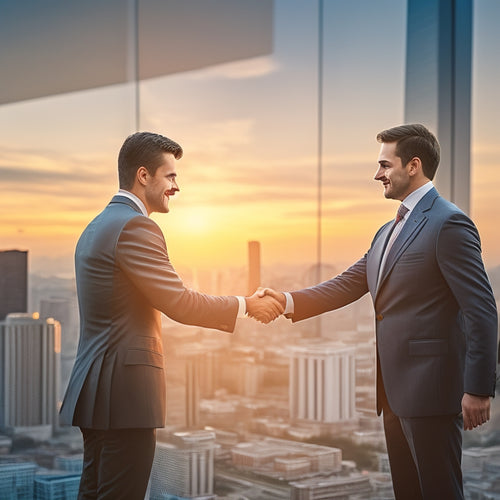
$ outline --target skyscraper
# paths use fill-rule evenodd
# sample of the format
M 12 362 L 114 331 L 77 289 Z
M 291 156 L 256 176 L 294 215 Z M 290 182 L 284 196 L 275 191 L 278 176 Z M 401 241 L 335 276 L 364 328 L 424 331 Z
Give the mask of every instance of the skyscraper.
M 212 498 L 214 482 L 214 463 L 215 433 L 210 431 L 178 432 L 170 436 L 169 442 L 157 442 L 155 456 L 151 474 L 151 488 L 150 498 L 154 500 L 164 498 L 168 495 L 175 495 L 188 498 L 197 497 Z
M 199 392 L 200 388 L 199 365 L 199 356 L 190 356 L 192 357 L 172 358 L 169 362 L 166 379 L 167 383 L 167 421 L 169 425 L 173 425 L 179 428 L 188 428 L 197 426 L 199 423 Z
M 49 434 L 58 424 L 57 406 L 59 386 L 60 323 L 52 319 L 42 320 L 36 319 L 26 314 L 10 314 L 5 321 L 0 321 L 0 430 L 14 433 L 20 429 L 29 433 L 31 428 L 42 428 L 49 429 Z
M 290 379 L 290 419 L 295 420 L 303 420 L 318 423 L 331 424 L 352 421 L 355 417 L 355 348 L 347 347 L 331 342 L 320 340 L 313 344 L 310 340 L 307 344 L 291 346 Z
M 406 52 L 405 123 L 424 123 L 437 133 L 440 142 L 441 158 L 435 181 L 440 193 L 466 212 L 470 210 L 471 119 L 472 79 L 473 14 L 474 8 L 472 0 L 452 0 L 444 2 L 437 0 L 409 0 L 407 4 L 408 14 Z
M 34 480 L 37 467 L 36 463 L 28 462 L 6 461 L 0 463 L 0 499 L 32 500 L 34 497 Z
M 6 251 L 0 251 L 0 321 L 5 319 L 8 313 L 23 313 L 27 312 L 27 251 L 11 250 Z

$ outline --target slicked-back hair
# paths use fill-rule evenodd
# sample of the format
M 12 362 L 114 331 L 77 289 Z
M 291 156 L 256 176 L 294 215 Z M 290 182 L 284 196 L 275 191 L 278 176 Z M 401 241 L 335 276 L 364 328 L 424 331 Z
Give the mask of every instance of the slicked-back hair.
M 403 166 L 406 166 L 415 156 L 421 159 L 424 176 L 431 180 L 433 179 L 437 170 L 440 159 L 440 146 L 434 134 L 429 131 L 426 127 L 420 124 L 409 124 L 395 127 L 385 130 L 376 135 L 378 143 L 391 143 L 396 142 L 396 147 L 395 154 L 401 158 Z
M 138 132 L 129 136 L 124 142 L 120 150 L 118 158 L 119 187 L 123 189 L 132 189 L 137 171 L 140 166 L 144 166 L 153 177 L 157 169 L 163 162 L 164 158 L 164 153 L 171 153 L 177 159 L 181 159 L 183 152 L 181 146 L 174 141 L 166 137 L 159 134 L 148 132 Z

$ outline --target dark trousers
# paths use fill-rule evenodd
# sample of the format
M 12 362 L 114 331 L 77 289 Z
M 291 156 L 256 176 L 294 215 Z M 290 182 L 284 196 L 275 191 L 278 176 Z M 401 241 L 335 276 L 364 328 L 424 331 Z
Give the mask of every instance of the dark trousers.
M 461 465 L 462 441 L 462 416 L 457 415 L 410 418 L 396 417 L 387 404 L 383 408 L 384 427 L 395 496 L 397 500 L 463 500 L 463 487 Z
M 78 497 L 79 500 L 118 500 L 144 500 L 154 456 L 156 437 L 156 429 L 129 429 L 107 430 L 81 429 L 84 442 L 84 459 L 83 470 Z

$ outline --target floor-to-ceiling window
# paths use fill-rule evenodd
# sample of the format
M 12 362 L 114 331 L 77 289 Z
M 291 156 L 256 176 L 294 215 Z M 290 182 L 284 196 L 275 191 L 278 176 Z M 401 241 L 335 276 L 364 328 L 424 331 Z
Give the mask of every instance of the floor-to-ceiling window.
M 472 104 L 471 193 L 471 213 L 481 233 L 484 260 L 487 267 L 491 270 L 500 265 L 500 240 L 498 230 L 498 220 L 500 216 L 500 206 L 498 202 L 498 188 L 500 181 L 499 159 L 500 155 L 500 142 L 498 137 L 500 128 L 500 100 L 498 94 L 498 82 L 500 78 L 500 66 L 497 62 L 500 48 L 500 38 L 496 24 L 500 16 L 500 3 L 494 0 L 474 0 Z
M 170 237 L 169 245 L 172 259 L 189 275 L 195 270 L 197 284 L 209 290 L 211 284 L 225 281 L 211 277 L 213 270 L 245 266 L 248 239 L 262 242 L 263 284 L 279 273 L 283 286 L 300 286 L 317 275 L 308 269 L 321 259 L 325 274 L 352 262 L 366 250 L 380 221 L 391 217 L 394 207 L 385 201 L 373 179 L 378 148 L 375 138 L 376 132 L 403 121 L 405 30 L 405 2 L 386 0 L 382 2 L 294 1 L 275 0 L 273 9 L 272 48 L 262 55 L 147 79 L 140 83 L 140 128 L 160 130 L 183 144 L 186 153 L 180 165 L 181 191 L 169 215 L 156 218 Z M 232 272 L 220 292 L 242 292 L 246 290 L 245 275 L 235 281 Z M 165 57 L 181 58 L 174 46 Z M 139 27 L 139 45 L 146 28 L 142 23 Z M 209 19 L 209 29 L 222 29 Z
M 53 4 L 52 9 L 13 3 L 1 4 L 3 81 L 0 110 L 1 248 L 29 249 L 31 272 L 72 276 L 72 255 L 79 233 L 117 190 L 116 154 L 124 138 L 137 129 L 161 132 L 182 143 L 186 154 L 179 164 L 180 193 L 172 201 L 171 214 L 154 216 L 165 232 L 172 261 L 188 284 L 213 293 L 247 293 L 247 241 L 256 239 L 261 243 L 262 283 L 287 288 L 301 287 L 339 271 L 363 254 L 379 224 L 393 216 L 394 204 L 384 199 L 379 185 L 373 181 L 378 145 L 375 140 L 377 131 L 403 122 L 407 2 L 398 0 L 326 0 L 223 1 L 161 2 L 153 0 L 112 1 L 97 17 L 92 15 L 99 2 Z M 481 232 L 485 262 L 496 285 L 494 269 L 500 262 L 500 242 L 496 230 L 497 132 L 500 121 L 497 93 L 498 67 L 495 63 L 500 41 L 495 25 L 500 10 L 497 0 L 474 0 L 471 213 Z

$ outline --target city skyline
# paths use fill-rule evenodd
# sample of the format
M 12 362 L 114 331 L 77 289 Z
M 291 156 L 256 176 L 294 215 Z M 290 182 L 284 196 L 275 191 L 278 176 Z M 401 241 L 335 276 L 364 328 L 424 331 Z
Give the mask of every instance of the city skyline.
M 379 148 L 376 133 L 404 122 L 408 99 L 407 0 L 298 0 L 128 1 L 112 0 L 103 8 L 97 0 L 81 3 L 58 0 L 45 7 L 0 0 L 0 56 L 6 77 L 0 93 L 0 251 L 19 250 L 28 265 L 21 279 L 27 304 L 11 306 L 6 321 L 0 321 L 5 384 L 1 391 L 3 410 L 11 410 L 0 435 L 0 498 L 25 473 L 24 488 L 53 487 L 52 480 L 75 490 L 82 465 L 82 441 L 77 428 L 58 426 L 58 409 L 74 363 L 81 328 L 73 264 L 75 244 L 86 225 L 103 210 L 118 189 L 117 156 L 124 139 L 137 130 L 155 131 L 180 142 L 185 156 L 176 163 L 180 190 L 169 202 L 170 214 L 151 214 L 165 235 L 170 259 L 186 287 L 217 295 L 250 295 L 257 283 L 279 290 L 298 290 L 339 273 L 367 251 L 380 225 L 394 217 L 398 201 L 384 199 L 382 183 L 374 181 Z M 183 325 L 164 315 L 157 345 L 163 344 L 167 403 L 150 486 L 152 498 L 163 493 L 224 498 L 231 492 L 253 498 L 305 498 L 349 491 L 360 498 L 390 498 L 392 489 L 382 421 L 377 415 L 377 337 L 373 305 L 368 294 L 354 303 L 316 318 L 293 323 L 282 316 L 266 326 L 247 318 L 237 320 L 234 334 Z M 497 204 L 500 104 L 497 96 L 500 4 L 499 0 L 470 0 L 473 9 L 471 139 L 471 179 L 453 179 L 470 189 L 470 214 L 480 232 L 484 260 L 496 298 L 500 297 L 500 238 L 496 222 L 500 214 Z M 472 432 L 464 432 L 464 477 L 468 494 L 494 492 L 500 477 L 500 399 L 492 399 L 491 421 Z M 432 70 L 464 40 L 459 26 L 451 35 L 441 21 L 437 38 L 450 41 L 450 52 L 438 50 L 428 60 L 416 36 L 415 59 Z M 440 119 L 454 133 L 459 114 L 443 112 L 439 101 Z M 423 94 L 422 109 L 434 106 L 436 96 Z M 13 296 L 13 284 L 4 279 L 4 297 Z M 39 407 L 50 416 L 32 420 Z M 461 0 L 446 3 L 449 15 Z M 66 477 L 44 476 L 55 471 L 70 473 Z M 437 93 L 449 92 L 446 81 Z

